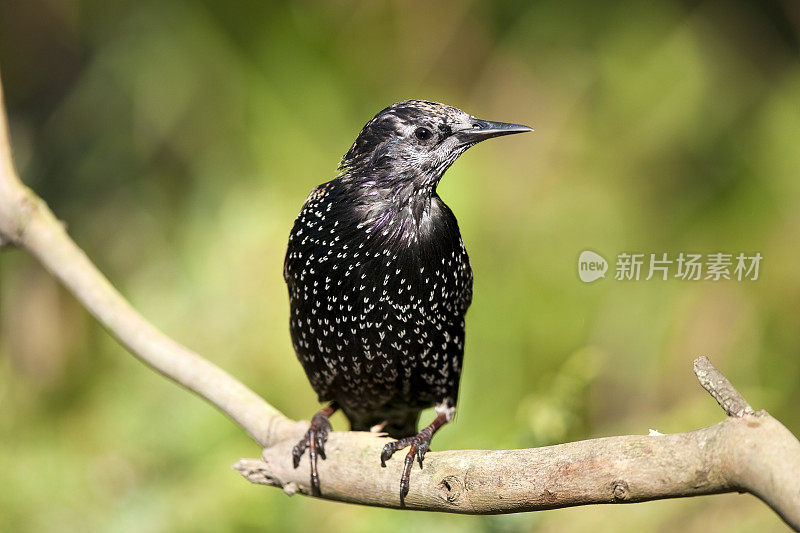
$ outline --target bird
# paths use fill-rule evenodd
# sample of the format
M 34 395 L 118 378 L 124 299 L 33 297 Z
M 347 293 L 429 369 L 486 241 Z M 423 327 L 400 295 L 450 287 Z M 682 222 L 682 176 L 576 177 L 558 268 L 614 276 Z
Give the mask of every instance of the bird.
M 345 155 L 341 158 L 335 178 L 314 188 L 305 200 L 290 232 L 283 273 L 289 292 L 291 337 L 294 350 L 320 403 L 328 404 L 312 417 L 308 431 L 292 450 L 294 468 L 308 449 L 312 495 L 322 495 L 316 461 L 326 459 L 325 446 L 331 428 L 330 415 L 341 409 L 354 431 L 379 430 L 392 439 L 382 448 L 380 460 L 383 467 L 396 451 L 408 448 L 400 480 L 400 505 L 405 506 L 414 459 L 421 466 L 434 434 L 455 415 L 465 342 L 465 316 L 472 300 L 473 274 L 455 215 L 436 192 L 444 172 L 470 147 L 489 138 L 532 131 L 529 126 L 478 119 L 454 107 L 425 100 L 404 100 L 386 107 L 366 123 Z M 421 410 L 434 406 L 435 420 L 418 432 Z

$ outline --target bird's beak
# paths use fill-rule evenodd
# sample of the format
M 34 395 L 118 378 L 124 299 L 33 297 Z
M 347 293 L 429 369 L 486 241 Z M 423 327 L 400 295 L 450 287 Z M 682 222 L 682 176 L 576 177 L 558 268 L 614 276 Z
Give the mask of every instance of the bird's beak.
M 461 129 L 455 133 L 466 142 L 472 144 L 491 138 L 500 136 L 533 131 L 533 128 L 524 125 L 489 121 L 474 118 L 470 120 L 472 127 Z

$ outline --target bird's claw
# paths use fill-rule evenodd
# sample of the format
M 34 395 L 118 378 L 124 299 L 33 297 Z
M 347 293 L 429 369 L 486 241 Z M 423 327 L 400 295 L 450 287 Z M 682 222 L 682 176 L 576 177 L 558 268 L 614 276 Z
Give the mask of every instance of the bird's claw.
M 386 462 L 394 453 L 398 449 L 398 443 L 401 441 L 391 441 L 385 445 L 382 451 L 381 456 L 381 466 L 385 468 L 386 466 Z
M 312 494 L 315 496 L 321 496 L 319 478 L 317 470 L 317 457 L 326 460 L 325 445 L 327 441 L 328 435 L 332 428 L 328 416 L 325 412 L 321 411 L 312 418 L 310 426 L 304 437 L 294 446 L 292 451 L 293 463 L 294 468 L 297 468 L 304 453 L 308 448 L 309 452 L 309 459 L 311 466 L 311 474 L 310 479 Z
M 424 468 L 423 467 L 423 460 L 425 455 L 429 449 L 431 440 L 430 436 L 427 440 L 423 439 L 418 446 L 416 455 L 420 469 Z
M 429 449 L 432 436 L 430 432 L 424 430 L 413 437 L 408 437 L 387 443 L 384 447 L 381 454 L 381 466 L 385 467 L 388 459 L 398 450 L 408 447 L 410 448 L 404 460 L 404 464 L 400 482 L 400 498 L 401 506 L 405 506 L 405 497 L 408 495 L 410 487 L 410 474 L 415 458 L 422 470 L 424 457 L 426 453 Z

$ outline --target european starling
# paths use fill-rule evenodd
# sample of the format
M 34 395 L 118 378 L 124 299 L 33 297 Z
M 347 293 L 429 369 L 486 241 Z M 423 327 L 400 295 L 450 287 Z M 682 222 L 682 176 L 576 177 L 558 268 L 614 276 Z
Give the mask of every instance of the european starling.
M 291 306 L 290 327 L 294 349 L 320 402 L 331 402 L 313 417 L 309 431 L 292 451 L 295 469 L 307 448 L 310 454 L 312 492 L 320 495 L 317 457 L 325 458 L 324 447 L 330 427 L 329 416 L 341 408 L 355 430 L 381 429 L 396 440 L 385 445 L 380 458 L 382 467 L 395 451 L 409 446 L 400 483 L 401 506 L 408 492 L 410 471 L 416 456 L 421 468 L 433 434 L 454 416 L 460 379 L 465 335 L 465 314 L 472 298 L 472 271 L 455 216 L 435 191 L 440 178 L 461 153 L 480 141 L 497 136 L 532 131 L 526 126 L 480 120 L 458 109 L 430 101 L 410 100 L 394 104 L 376 114 L 364 127 L 340 163 L 338 177 L 315 188 L 304 203 L 291 231 L 284 268 Z M 417 433 L 420 411 L 435 405 L 436 416 L 431 424 Z

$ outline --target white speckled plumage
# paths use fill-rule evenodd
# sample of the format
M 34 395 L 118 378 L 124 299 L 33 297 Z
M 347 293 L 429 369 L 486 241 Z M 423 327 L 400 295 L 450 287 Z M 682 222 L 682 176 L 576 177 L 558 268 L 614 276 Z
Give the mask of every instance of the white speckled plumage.
M 415 453 L 420 464 L 434 432 L 454 416 L 464 352 L 465 316 L 472 299 L 472 271 L 455 216 L 435 191 L 439 181 L 451 164 L 469 147 L 487 138 L 531 130 L 518 125 L 482 121 L 455 108 L 432 102 L 412 100 L 391 105 L 367 123 L 341 162 L 338 177 L 315 188 L 306 199 L 291 231 L 284 269 L 291 305 L 290 329 L 295 351 L 320 401 L 333 403 L 315 416 L 308 434 L 293 450 L 295 466 L 306 448 L 312 456 L 312 487 L 317 493 L 316 453 L 324 458 L 325 437 L 330 427 L 327 419 L 337 407 L 343 409 L 354 430 L 367 430 L 376 425 L 400 440 L 387 445 L 381 457 L 383 463 L 399 448 L 410 446 L 401 481 L 401 500 L 408 490 L 409 467 Z M 437 419 L 417 435 L 417 423 L 421 409 L 437 406 Z

